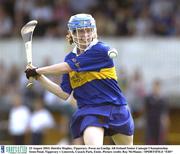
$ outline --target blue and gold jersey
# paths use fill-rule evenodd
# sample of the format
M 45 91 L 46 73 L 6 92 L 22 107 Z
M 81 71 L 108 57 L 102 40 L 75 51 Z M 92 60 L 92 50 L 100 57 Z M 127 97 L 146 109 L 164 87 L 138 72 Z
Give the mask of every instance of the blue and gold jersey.
M 83 53 L 78 56 L 77 54 L 72 52 L 67 55 L 65 59 L 65 62 L 67 62 L 73 71 L 68 74 L 64 74 L 63 76 L 63 80 L 61 84 L 61 88 L 66 92 L 70 94 L 73 90 L 74 92 L 74 97 L 77 101 L 78 105 L 78 107 L 82 107 L 85 105 L 90 105 L 105 104 L 110 103 L 118 105 L 125 105 L 126 103 L 125 97 L 123 95 L 118 85 L 117 80 L 116 72 L 113 61 L 108 55 L 108 51 L 110 50 L 110 47 L 105 44 L 101 42 L 97 42 L 96 44 L 92 46 Z

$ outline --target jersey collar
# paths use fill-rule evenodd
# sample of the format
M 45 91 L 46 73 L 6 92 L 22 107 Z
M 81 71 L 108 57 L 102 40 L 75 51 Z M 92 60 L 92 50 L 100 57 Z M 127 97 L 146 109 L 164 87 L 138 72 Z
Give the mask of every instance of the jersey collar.
M 91 48 L 93 46 L 97 44 L 98 43 L 98 39 L 94 39 L 90 44 L 84 51 L 84 52 Z M 77 47 L 76 45 L 72 51 L 74 53 L 78 56 L 77 51 Z

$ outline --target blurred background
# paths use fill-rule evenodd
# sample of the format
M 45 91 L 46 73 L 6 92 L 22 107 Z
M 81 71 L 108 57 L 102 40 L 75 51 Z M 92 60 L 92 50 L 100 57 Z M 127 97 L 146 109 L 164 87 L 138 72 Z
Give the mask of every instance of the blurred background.
M 96 20 L 99 39 L 107 43 L 118 50 L 119 55 L 114 61 L 117 69 L 118 81 L 122 90 L 127 98 L 135 123 L 135 127 L 134 144 L 167 144 L 171 145 L 176 144 L 180 144 L 180 125 L 179 121 L 180 113 L 180 1 L 178 0 L 73 0 L 0 0 L 0 144 L 77 144 L 83 142 L 80 140 L 72 140 L 69 128 L 69 120 L 76 108 L 64 102 L 45 90 L 36 82 L 31 90 L 26 88 L 27 80 L 24 73 L 26 61 L 24 44 L 20 35 L 20 30 L 24 24 L 31 20 L 38 20 L 38 24 L 34 32 L 33 41 L 33 64 L 36 66 L 44 66 L 64 61 L 64 57 L 71 49 L 65 39 L 67 32 L 67 24 L 69 17 L 77 13 L 90 13 Z M 58 76 L 48 76 L 55 82 L 59 84 L 62 79 Z M 106 137 L 105 144 L 113 144 L 110 138 Z

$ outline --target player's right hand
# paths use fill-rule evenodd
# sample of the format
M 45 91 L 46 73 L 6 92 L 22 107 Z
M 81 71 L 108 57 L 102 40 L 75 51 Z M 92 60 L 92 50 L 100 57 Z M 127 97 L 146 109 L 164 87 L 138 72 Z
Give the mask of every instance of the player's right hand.
M 41 75 L 37 73 L 36 70 L 38 68 L 27 68 L 25 71 L 27 79 L 29 79 L 31 77 L 35 78 L 35 79 L 39 76 Z

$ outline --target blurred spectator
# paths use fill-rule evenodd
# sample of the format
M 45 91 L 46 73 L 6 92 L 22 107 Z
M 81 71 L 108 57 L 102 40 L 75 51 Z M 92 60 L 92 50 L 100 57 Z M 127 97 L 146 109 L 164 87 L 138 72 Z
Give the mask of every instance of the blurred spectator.
M 177 7 L 177 12 L 174 17 L 175 23 L 176 35 L 179 36 L 180 36 L 180 1 L 179 4 Z
M 5 64 L 4 64 L 2 60 L 0 63 L 0 73 L 1 71 L 0 80 L 0 87 L 2 87 L 6 82 L 6 75 L 7 73 Z
M 13 141 L 13 144 L 17 145 L 21 145 L 25 144 L 25 135 L 29 124 L 30 116 L 30 111 L 27 107 L 23 105 L 22 98 L 20 94 L 17 93 L 13 95 L 12 100 L 13 106 L 11 110 L 10 109 L 9 122 L 9 132 L 12 137 Z
M 115 35 L 116 31 L 117 28 L 115 23 L 113 22 L 111 18 L 104 16 L 104 15 L 101 11 L 97 11 L 95 14 L 96 18 L 98 33 L 100 36 L 104 36 L 108 34 L 111 35 Z M 107 24 L 104 24 L 105 23 Z
M 71 15 L 71 9 L 69 4 L 69 0 L 54 0 L 53 7 L 54 5 L 53 12 L 53 22 L 54 20 L 53 24 L 51 24 L 47 30 L 46 36 L 47 34 L 47 36 L 56 37 L 61 36 L 65 36 L 67 32 L 66 30 L 67 24 L 66 26 L 67 22 L 67 21 Z
M 54 127 L 55 122 L 54 121 L 53 117 L 50 112 L 46 109 L 44 107 L 44 103 L 41 97 L 37 97 L 34 102 L 33 104 L 34 110 L 31 117 L 30 122 L 30 128 L 29 128 L 32 133 L 32 139 L 31 144 L 34 145 L 39 145 L 43 144 L 43 139 L 44 133 L 46 129 Z
M 167 144 L 166 141 L 168 127 L 169 123 L 168 110 L 167 102 L 164 97 L 161 96 L 161 82 L 160 80 L 156 80 L 153 82 L 152 89 L 152 93 L 146 96 L 145 99 L 145 109 L 144 114 L 145 112 L 146 130 L 146 144 L 151 145 Z
M 51 4 L 48 0 L 37 0 L 39 1 L 34 1 L 33 7 L 32 8 L 29 13 L 29 16 L 31 20 L 38 20 L 38 29 L 41 29 L 41 31 L 36 31 L 36 33 L 35 34 L 39 36 L 44 35 L 45 35 L 47 29 L 50 24 L 51 26 L 53 19 L 53 8 Z
M 56 144 L 60 145 L 72 145 L 72 138 L 70 133 L 69 118 L 66 114 L 61 114 L 59 122 L 59 131 L 60 131 L 62 135 L 62 139 Z
M 13 26 L 12 19 L 8 14 L 4 7 L 1 5 L 0 6 L 0 37 L 7 37 L 11 35 Z
M 18 85 L 20 77 L 20 71 L 17 65 L 15 64 L 13 64 L 10 68 L 8 74 L 9 74 L 7 80 L 7 84 L 9 84 L 13 86 L 14 86 Z
M 47 0 L 37 0 L 39 1 L 34 1 L 34 4 L 30 13 L 30 17 L 31 19 L 35 19 L 41 22 L 49 22 L 53 20 L 53 12 L 51 4 L 50 6 Z
M 153 17 L 162 17 L 164 13 L 165 14 L 171 14 L 173 11 L 176 1 L 177 0 L 170 0 L 172 1 L 166 0 L 151 0 L 151 2 L 149 8 L 150 11 Z
M 147 8 L 144 8 L 139 14 L 139 15 L 136 20 L 135 27 L 135 35 L 140 36 L 147 36 L 151 34 L 152 32 L 152 22 L 150 18 L 149 17 L 149 12 Z
M 169 36 L 174 35 L 175 31 L 174 27 L 173 18 L 172 16 L 174 15 L 173 12 L 174 14 L 175 1 L 173 0 L 172 1 L 166 0 L 153 0 L 149 8 L 149 9 L 151 13 L 152 18 L 154 25 L 154 33 L 158 35 L 167 36 Z
M 33 83 L 34 81 L 33 87 L 29 88 L 26 87 L 27 83 L 28 85 L 28 80 L 25 75 L 23 71 L 21 70 L 20 74 L 18 75 L 20 76 L 19 79 L 20 77 L 18 84 L 18 86 L 20 90 L 23 97 L 23 99 L 25 103 L 25 105 L 29 107 L 30 109 L 34 108 L 32 107 L 32 103 L 37 96 L 39 96 L 43 97 L 45 92 L 45 91 L 42 87 L 41 85 L 34 80 Z M 25 69 L 25 67 L 22 68 Z
M 145 94 L 145 84 L 141 73 L 139 69 L 137 69 L 132 76 L 132 80 L 131 78 L 128 84 L 127 93 L 126 93 L 130 108 L 132 112 L 133 113 L 138 116 L 142 113 L 143 109 L 143 101 Z
M 120 86 L 122 91 L 126 94 L 126 93 L 128 86 L 128 76 L 126 68 L 123 66 L 121 66 L 121 67 L 118 72 L 120 72 L 116 75 L 118 75 L 118 82 Z
M 90 9 L 91 8 L 97 4 L 97 0 L 90 0 L 92 1 L 86 0 L 80 0 L 76 1 L 72 0 L 69 0 L 69 4 L 74 15 L 75 14 L 83 12 L 88 12 Z
M 6 67 L 3 62 L 0 62 L 0 73 L 1 71 L 0 80 L 0 103 L 2 112 L 4 109 L 5 111 L 6 105 L 7 107 L 7 102 L 5 96 L 7 88 L 6 89 L 7 78 L 7 74 Z
M 69 0 L 55 0 L 54 3 L 53 16 L 54 14 L 54 20 L 58 22 L 67 22 L 67 18 L 68 20 L 71 15 L 71 10 L 69 4 Z
M 16 0 L 14 1 L 10 0 L 2 1 L 0 3 L 0 37 L 5 36 L 20 36 L 19 31 L 23 24 L 32 19 L 36 19 L 39 23 L 37 28 L 42 30 L 40 31 L 35 31 L 35 36 L 61 37 L 65 35 L 66 31 L 67 19 L 72 15 L 79 13 L 91 13 L 95 18 L 97 22 L 97 27 L 100 27 L 99 34 L 105 36 L 113 35 L 118 36 L 135 36 L 137 35 L 142 37 L 147 35 L 168 36 L 178 36 L 180 32 L 179 19 L 179 1 L 175 0 L 129 0 L 123 1 L 113 0 L 109 1 L 99 0 L 80 0 L 76 1 L 72 0 L 55 0 L 51 1 L 45 0 L 26 0 L 26 2 L 23 0 Z
M 22 27 L 24 23 L 25 21 L 26 23 L 29 19 L 29 13 L 31 9 L 32 11 L 33 4 L 33 0 L 25 0 L 27 1 L 21 0 L 15 0 L 14 5 L 14 22 L 15 26 L 14 27 L 14 33 L 15 37 L 17 34 L 19 37 L 20 33 L 20 30 Z
M 56 144 L 61 145 L 83 145 L 84 143 L 83 144 L 83 140 L 82 138 L 72 139 L 72 137 L 70 127 L 70 120 L 72 116 L 75 111 L 75 106 L 73 106 L 67 102 L 60 105 L 62 106 L 59 106 L 60 112 L 59 129 L 62 135 L 62 139 Z

